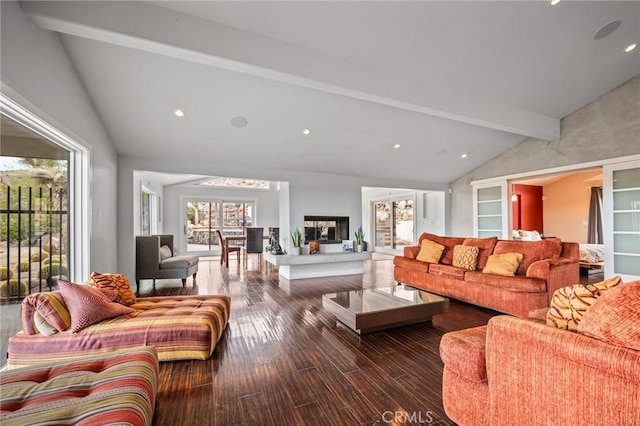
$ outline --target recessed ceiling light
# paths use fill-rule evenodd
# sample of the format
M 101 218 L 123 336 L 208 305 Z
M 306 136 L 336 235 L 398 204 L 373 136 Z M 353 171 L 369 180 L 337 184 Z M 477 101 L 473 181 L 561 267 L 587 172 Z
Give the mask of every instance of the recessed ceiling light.
M 468 154 L 464 153 L 461 155 L 461 158 L 467 158 Z
M 394 147 L 394 149 L 396 149 L 400 148 L 400 144 L 395 144 Z
M 238 117 L 233 117 L 230 121 L 231 125 L 237 128 L 243 128 L 247 126 L 248 122 L 248 121 L 245 117 L 237 116 Z
M 635 49 L 637 45 L 635 43 L 630 45 L 625 49 L 625 52 L 630 52 Z
M 305 129 L 301 132 L 305 135 L 308 135 L 312 132 L 308 129 Z
M 185 115 L 183 111 L 179 109 L 175 110 L 175 115 L 179 117 L 183 117 Z
M 554 6 L 558 4 L 558 2 L 559 4 L 561 0 L 551 0 L 550 3 L 551 6 Z

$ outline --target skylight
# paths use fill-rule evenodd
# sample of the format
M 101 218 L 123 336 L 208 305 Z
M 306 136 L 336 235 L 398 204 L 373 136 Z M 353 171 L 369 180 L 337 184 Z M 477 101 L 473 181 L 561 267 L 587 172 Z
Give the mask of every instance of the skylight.
M 216 177 L 211 179 L 200 183 L 199 185 L 208 186 L 234 188 L 257 189 L 269 190 L 269 181 L 240 178 Z

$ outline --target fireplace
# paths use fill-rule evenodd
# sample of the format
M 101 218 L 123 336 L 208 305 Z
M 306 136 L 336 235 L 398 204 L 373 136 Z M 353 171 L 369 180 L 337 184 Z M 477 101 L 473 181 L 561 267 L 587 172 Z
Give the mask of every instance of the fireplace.
M 342 243 L 343 240 L 349 240 L 349 217 L 335 216 L 321 216 L 304 216 L 304 229 L 305 245 L 311 241 L 315 240 L 325 244 L 336 243 Z

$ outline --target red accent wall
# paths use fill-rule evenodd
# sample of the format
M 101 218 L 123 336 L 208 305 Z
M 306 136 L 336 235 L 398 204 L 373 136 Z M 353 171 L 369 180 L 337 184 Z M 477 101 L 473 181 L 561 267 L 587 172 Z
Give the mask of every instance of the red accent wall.
M 535 230 L 542 234 L 544 233 L 543 220 L 543 203 L 542 199 L 543 193 L 543 187 L 538 186 L 513 184 L 512 189 L 512 193 L 518 195 L 518 201 L 512 201 L 513 229 L 519 229 L 532 231 Z

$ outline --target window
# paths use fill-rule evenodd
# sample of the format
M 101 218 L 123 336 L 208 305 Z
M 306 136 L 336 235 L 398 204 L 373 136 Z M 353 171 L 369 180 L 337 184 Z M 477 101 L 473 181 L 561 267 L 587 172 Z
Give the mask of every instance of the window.
M 235 188 L 256 189 L 260 189 L 267 190 L 270 188 L 269 181 L 249 179 L 239 178 L 216 177 L 209 180 L 200 183 L 199 185 L 205 186 L 228 187 Z

